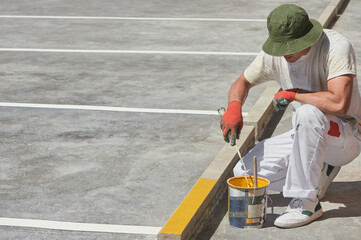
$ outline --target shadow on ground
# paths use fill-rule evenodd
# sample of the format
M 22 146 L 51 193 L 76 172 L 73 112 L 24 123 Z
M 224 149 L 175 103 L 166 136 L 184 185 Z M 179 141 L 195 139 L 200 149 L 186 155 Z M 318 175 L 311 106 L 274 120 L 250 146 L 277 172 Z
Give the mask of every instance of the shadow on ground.
M 361 181 L 355 181 L 353 182 L 333 182 L 328 189 L 328 191 L 325 196 L 321 201 L 324 213 L 322 217 L 316 221 L 323 221 L 330 218 L 336 218 L 359 217 L 361 216 L 360 200 L 361 198 Z M 224 218 L 227 218 L 228 212 L 228 197 L 226 193 L 217 209 L 217 210 L 208 224 L 206 229 L 201 233 L 197 239 L 202 240 L 207 240 L 211 238 Z M 272 201 L 268 200 L 268 212 L 266 221 L 263 228 L 267 228 L 274 227 L 274 220 L 281 214 L 273 212 L 274 208 L 286 208 L 291 199 L 283 197 L 282 193 L 274 193 L 269 195 Z
M 352 182 L 333 182 L 330 186 L 325 196 L 321 201 L 322 206 L 322 202 L 331 204 L 335 205 L 329 210 L 324 210 L 324 216 L 319 220 L 324 220 L 330 218 L 338 218 L 357 217 L 361 217 L 361 210 L 360 206 L 361 198 L 361 181 L 356 181 Z

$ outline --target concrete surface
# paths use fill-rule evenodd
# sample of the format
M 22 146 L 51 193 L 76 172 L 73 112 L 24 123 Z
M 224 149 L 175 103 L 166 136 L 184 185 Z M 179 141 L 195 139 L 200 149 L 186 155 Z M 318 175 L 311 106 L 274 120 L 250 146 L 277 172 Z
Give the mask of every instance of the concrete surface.
M 219 117 L 206 115 L 123 113 L 66 110 L 9 108 L 1 107 L 0 120 L 2 126 L 0 142 L 0 217 L 148 226 L 162 227 L 224 144 L 219 128 Z M 190 109 L 201 110 L 213 110 L 226 105 L 229 86 L 255 56 L 173 55 L 62 53 L 14 52 L 1 51 L 0 60 L 0 102 L 11 102 L 96 105 L 107 106 Z M 191 21 L 35 19 L 0 18 L 0 48 L 23 48 L 131 50 L 258 52 L 266 36 L 265 22 L 253 22 Z M 278 5 L 287 1 L 164 1 L 93 1 L 39 0 L 32 1 L 4 0 L 0 6 L 1 15 L 84 16 L 192 18 L 237 18 L 266 19 L 268 12 Z M 156 239 L 155 235 L 97 233 L 13 227 L 0 227 L 0 239 Z M 292 1 L 307 9 L 311 17 L 317 18 L 330 1 Z M 239 229 L 229 229 L 224 223 L 224 229 L 212 230 L 202 237 L 229 239 L 238 238 L 240 233 Z M 243 110 L 248 111 L 266 86 L 261 86 L 252 90 Z M 264 230 L 266 237 L 279 230 L 270 226 Z M 284 231 L 273 235 L 286 236 Z M 286 206 L 280 197 L 279 205 Z M 352 203 L 341 203 L 353 207 Z M 224 231 L 227 235 L 217 235 Z M 275 208 L 276 213 L 282 209 Z
M 280 229 L 272 225 L 274 220 L 283 212 L 291 199 L 286 199 L 280 194 L 276 192 L 272 192 L 271 197 L 274 203 L 269 203 L 267 220 L 264 228 L 256 230 L 241 229 L 230 226 L 228 221 L 227 204 L 227 200 L 223 199 L 222 206 L 208 229 L 204 231 L 202 235 L 199 239 L 246 239 L 323 239 L 360 239 L 361 231 L 361 209 L 359 205 L 361 197 L 361 155 L 349 164 L 343 167 L 329 188 L 327 193 L 321 203 L 324 214 L 320 219 L 308 225 L 299 228 L 291 229 Z M 357 24 L 360 23 L 358 13 L 361 9 L 361 1 L 349 1 L 347 7 L 333 27 L 334 30 L 338 31 L 347 37 L 354 46 L 357 58 L 358 75 L 360 76 L 361 58 L 361 31 L 358 30 Z M 289 130 L 291 126 L 292 109 L 288 107 L 279 124 L 273 133 L 273 136 L 280 134 Z M 358 78 L 360 90 L 361 88 L 361 77 Z
M 1 159 L 0 172 L 0 217 L 87 223 L 97 223 L 162 227 L 224 144 L 219 128 L 219 117 L 208 115 L 122 113 L 69 110 L 8 108 L 2 107 L 0 117 L 1 127 L 0 150 Z M 118 54 L 14 52 L 2 51 L 0 59 L 0 102 L 97 105 L 104 106 L 214 110 L 226 105 L 229 85 L 239 76 L 241 67 L 247 65 L 252 57 L 200 55 Z M 250 51 L 258 51 L 245 46 L 252 42 L 262 43 L 260 31 L 265 31 L 257 21 L 251 29 L 247 23 L 156 20 L 116 20 L 28 19 L 8 17 L 0 18 L 1 48 L 35 48 L 101 50 L 115 50 Z M 1 15 L 132 17 L 186 17 L 239 18 L 248 17 L 242 3 L 236 2 L 230 3 L 189 1 L 181 4 L 177 1 L 112 1 L 31 1 L 5 1 L 0 5 Z M 156 235 L 96 233 L 51 230 L 2 226 L 0 239 L 155 239 Z M 253 36 L 252 41 L 243 41 L 242 32 Z M 257 100 L 257 88 L 250 99 Z M 253 105 L 250 100 L 245 111 Z

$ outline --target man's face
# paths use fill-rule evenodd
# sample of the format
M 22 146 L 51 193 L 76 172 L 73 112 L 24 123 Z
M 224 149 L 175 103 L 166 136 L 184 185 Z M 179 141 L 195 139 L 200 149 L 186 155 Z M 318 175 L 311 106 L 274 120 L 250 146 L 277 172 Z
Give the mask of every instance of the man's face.
M 311 47 L 307 48 L 299 52 L 289 55 L 284 56 L 285 60 L 290 63 L 294 63 L 295 62 L 304 55 L 306 55 L 310 49 L 310 48 Z

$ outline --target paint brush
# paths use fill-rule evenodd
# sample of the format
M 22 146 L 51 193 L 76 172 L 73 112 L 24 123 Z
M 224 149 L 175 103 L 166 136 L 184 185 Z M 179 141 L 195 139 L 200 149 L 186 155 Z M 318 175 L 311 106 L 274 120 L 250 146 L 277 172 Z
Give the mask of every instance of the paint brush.
M 237 150 L 238 155 L 240 159 L 242 166 L 243 164 L 244 170 L 244 176 L 247 183 L 248 188 L 251 188 L 251 185 L 249 181 L 248 183 L 247 169 L 244 162 L 238 147 L 237 144 L 235 146 Z M 223 115 L 225 114 L 226 110 L 224 107 L 222 107 L 217 110 L 219 114 L 222 120 Z M 231 132 L 229 132 L 229 140 L 230 138 Z M 250 179 L 252 180 L 251 176 Z

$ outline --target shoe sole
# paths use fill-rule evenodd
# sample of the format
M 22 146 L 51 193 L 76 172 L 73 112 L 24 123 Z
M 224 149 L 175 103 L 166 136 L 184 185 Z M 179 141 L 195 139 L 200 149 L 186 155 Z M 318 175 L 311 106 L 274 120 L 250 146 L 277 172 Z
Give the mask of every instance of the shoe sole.
M 306 220 L 302 222 L 294 223 L 280 224 L 276 224 L 276 221 L 274 225 L 281 228 L 293 228 L 302 226 L 307 224 L 317 219 L 323 215 L 323 213 L 322 209 L 320 209 L 313 214 Z

